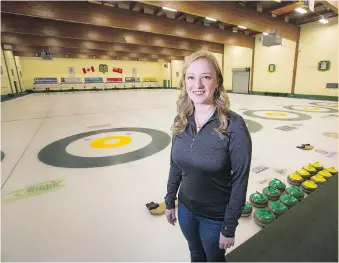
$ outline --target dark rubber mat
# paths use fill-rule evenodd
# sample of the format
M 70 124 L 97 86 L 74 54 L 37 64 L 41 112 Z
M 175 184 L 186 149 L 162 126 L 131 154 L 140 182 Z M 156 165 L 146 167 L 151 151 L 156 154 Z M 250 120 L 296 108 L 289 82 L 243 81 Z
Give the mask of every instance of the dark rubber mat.
M 232 251 L 226 257 L 227 261 L 234 262 L 246 262 L 250 261 L 255 262 L 328 262 L 338 262 L 338 176 L 334 177 L 299 203 L 262 230 Z

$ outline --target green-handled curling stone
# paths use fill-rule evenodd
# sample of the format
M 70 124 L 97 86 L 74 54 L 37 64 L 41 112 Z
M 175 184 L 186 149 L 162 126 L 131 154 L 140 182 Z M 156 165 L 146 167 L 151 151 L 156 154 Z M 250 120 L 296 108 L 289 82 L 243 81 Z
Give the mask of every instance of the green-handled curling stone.
M 291 194 L 283 193 L 280 197 L 280 199 L 279 199 L 282 203 L 286 205 L 288 209 L 289 209 L 298 203 L 298 199 L 292 195 Z
M 270 186 L 263 188 L 263 194 L 265 194 L 269 200 L 278 200 L 281 193 L 279 190 L 271 186 Z
M 264 227 L 271 223 L 272 222 L 276 219 L 276 217 L 274 213 L 268 209 L 258 209 L 254 214 L 254 221 L 260 226 Z
M 254 207 L 261 208 L 266 207 L 266 206 L 268 202 L 268 198 L 263 194 L 259 192 L 257 192 L 252 194 L 251 193 L 249 200 L 250 198 L 250 202 Z
M 300 201 L 301 200 L 305 197 L 305 195 L 301 188 L 296 186 L 290 186 L 292 187 L 288 187 L 285 192 L 288 194 L 292 195 Z
M 269 201 L 268 204 L 268 209 L 274 213 L 276 217 L 278 217 L 287 211 L 288 209 L 286 205 L 278 200 L 279 201 Z
M 252 211 L 252 207 L 250 203 L 248 202 L 247 201 L 243 207 L 242 206 L 242 211 L 241 216 L 243 217 L 247 217 L 251 215 Z
M 277 179 L 273 179 L 275 180 L 271 180 L 269 183 L 269 186 L 273 187 L 277 189 L 281 192 L 285 191 L 286 187 L 285 182 L 284 184 L 281 180 Z

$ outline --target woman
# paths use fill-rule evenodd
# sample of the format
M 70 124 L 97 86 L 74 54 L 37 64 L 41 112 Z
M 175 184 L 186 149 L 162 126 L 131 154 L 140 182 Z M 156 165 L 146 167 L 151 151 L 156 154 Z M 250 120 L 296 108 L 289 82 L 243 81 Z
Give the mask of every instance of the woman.
M 178 114 L 175 119 L 172 128 L 173 133 L 169 175 L 165 200 L 166 206 L 166 216 L 169 223 L 175 225 L 176 221 L 175 206 L 176 195 L 180 186 L 178 197 L 178 217 L 180 227 L 188 243 L 192 262 L 215 261 L 225 261 L 225 250 L 234 245 L 235 232 L 241 212 L 242 207 L 246 200 L 247 186 L 252 154 L 252 141 L 246 125 L 242 117 L 229 109 L 230 105 L 228 97 L 223 85 L 223 77 L 218 63 L 213 55 L 207 52 L 200 51 L 191 55 L 186 59 L 180 84 L 180 94 L 177 104 Z

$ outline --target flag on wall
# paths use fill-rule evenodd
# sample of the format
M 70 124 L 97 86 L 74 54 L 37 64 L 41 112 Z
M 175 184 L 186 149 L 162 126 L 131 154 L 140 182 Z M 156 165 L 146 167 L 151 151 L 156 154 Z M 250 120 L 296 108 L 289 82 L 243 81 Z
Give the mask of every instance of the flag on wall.
M 94 68 L 92 65 L 91 67 L 86 69 L 87 68 L 82 68 L 83 73 L 86 74 L 86 73 L 92 71 L 90 72 L 95 72 Z
M 123 70 L 119 68 L 113 68 L 113 72 L 116 72 L 122 74 L 122 72 Z

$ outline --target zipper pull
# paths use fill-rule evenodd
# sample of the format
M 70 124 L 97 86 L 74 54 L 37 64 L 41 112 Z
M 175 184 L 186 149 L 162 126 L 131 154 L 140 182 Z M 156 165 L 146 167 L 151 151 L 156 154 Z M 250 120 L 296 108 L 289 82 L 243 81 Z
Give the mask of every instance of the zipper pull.
M 193 140 L 190 146 L 190 148 L 192 148 L 195 138 L 194 136 L 193 139 Z

